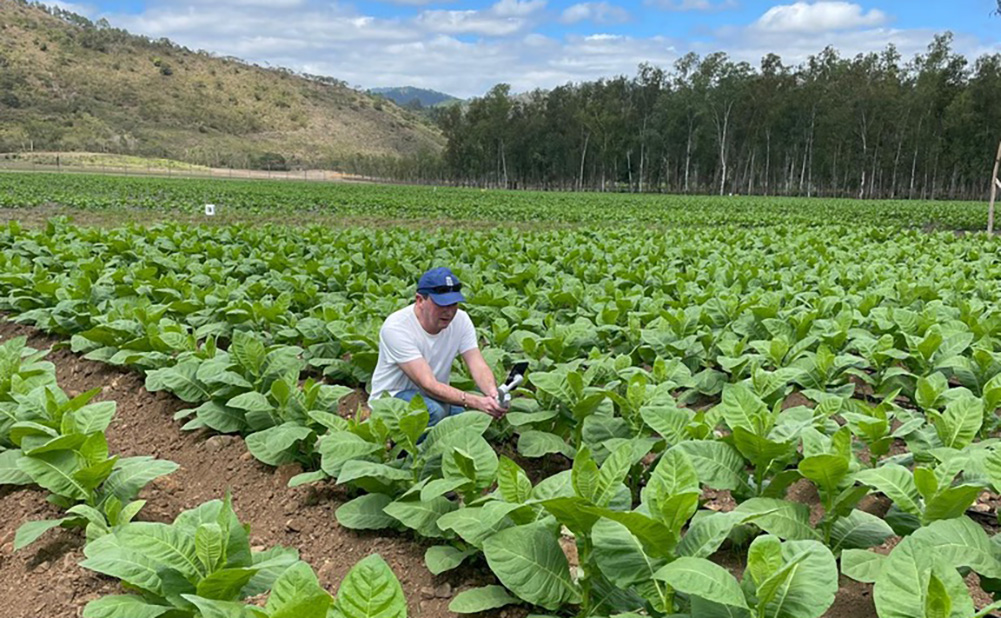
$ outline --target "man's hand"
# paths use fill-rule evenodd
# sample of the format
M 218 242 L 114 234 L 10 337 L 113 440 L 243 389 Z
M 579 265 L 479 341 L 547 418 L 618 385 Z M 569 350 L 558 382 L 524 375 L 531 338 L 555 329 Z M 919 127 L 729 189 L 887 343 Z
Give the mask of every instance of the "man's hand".
M 467 406 L 474 409 L 484 412 L 495 418 L 500 418 L 506 414 L 507 410 L 501 406 L 496 397 L 475 395 L 467 398 Z

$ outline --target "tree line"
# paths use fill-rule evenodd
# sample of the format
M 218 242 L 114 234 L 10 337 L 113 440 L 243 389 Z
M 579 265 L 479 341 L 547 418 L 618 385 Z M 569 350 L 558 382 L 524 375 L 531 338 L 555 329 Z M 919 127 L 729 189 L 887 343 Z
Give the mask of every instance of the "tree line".
M 765 56 L 757 69 L 724 53 L 683 56 L 669 69 L 641 64 L 635 75 L 562 86 L 515 96 L 504 83 L 466 105 L 438 110 L 436 119 L 448 142 L 440 161 L 370 161 L 358 167 L 377 166 L 376 172 L 407 180 L 451 181 L 460 184 L 521 188 L 897 198 L 982 198 L 988 190 L 988 177 L 1001 132 L 1001 54 L 984 55 L 971 62 L 954 50 L 951 32 L 935 36 L 925 51 L 906 61 L 892 44 L 881 51 L 846 57 L 830 46 L 798 65 L 787 65 L 776 53 Z

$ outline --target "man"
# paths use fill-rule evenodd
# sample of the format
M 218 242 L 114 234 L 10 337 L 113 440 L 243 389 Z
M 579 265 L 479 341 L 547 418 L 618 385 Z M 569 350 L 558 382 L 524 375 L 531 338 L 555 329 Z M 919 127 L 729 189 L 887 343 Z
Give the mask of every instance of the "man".
M 430 413 L 429 425 L 434 425 L 446 417 L 463 412 L 467 408 L 479 410 L 496 417 L 502 416 L 505 411 L 499 404 L 495 379 L 478 347 L 475 329 L 467 313 L 458 309 L 458 303 L 465 301 L 458 278 L 448 268 L 440 267 L 425 272 L 419 279 L 414 303 L 390 315 L 380 329 L 379 356 L 370 387 L 370 402 L 386 394 L 408 401 L 418 394 L 422 395 Z M 449 385 L 450 372 L 455 356 L 461 355 L 482 395 L 464 392 Z

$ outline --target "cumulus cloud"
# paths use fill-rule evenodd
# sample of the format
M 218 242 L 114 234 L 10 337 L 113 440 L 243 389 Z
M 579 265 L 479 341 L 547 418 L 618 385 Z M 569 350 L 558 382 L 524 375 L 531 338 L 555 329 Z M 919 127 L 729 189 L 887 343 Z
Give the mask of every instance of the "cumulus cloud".
M 546 0 L 501 0 L 492 6 L 490 12 L 495 15 L 502 17 L 522 17 L 530 15 L 543 9 L 546 5 Z
M 629 20 L 629 13 L 621 7 L 604 2 L 587 2 L 573 5 L 563 11 L 560 20 L 564 23 L 570 24 L 585 21 L 589 21 L 600 24 L 622 23 Z
M 842 1 L 825 1 L 810 3 L 800 1 L 790 5 L 783 5 L 772 7 L 757 20 L 753 27 L 759 30 L 771 32 L 813 33 L 876 27 L 885 24 L 888 20 L 888 15 L 877 9 L 870 9 L 867 13 L 860 5 Z

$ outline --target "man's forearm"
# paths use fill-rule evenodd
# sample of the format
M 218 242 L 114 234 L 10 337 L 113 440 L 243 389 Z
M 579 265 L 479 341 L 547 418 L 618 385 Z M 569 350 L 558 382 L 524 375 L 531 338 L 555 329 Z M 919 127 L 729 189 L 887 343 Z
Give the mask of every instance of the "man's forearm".
M 482 393 L 490 397 L 497 397 L 497 387 L 495 378 L 491 369 L 485 364 L 481 367 L 474 367 L 470 368 L 471 376 Z
M 465 392 L 436 380 L 431 383 L 421 386 L 421 390 L 427 393 L 431 398 L 447 404 L 461 406 L 467 403 L 463 400 L 468 397 Z

